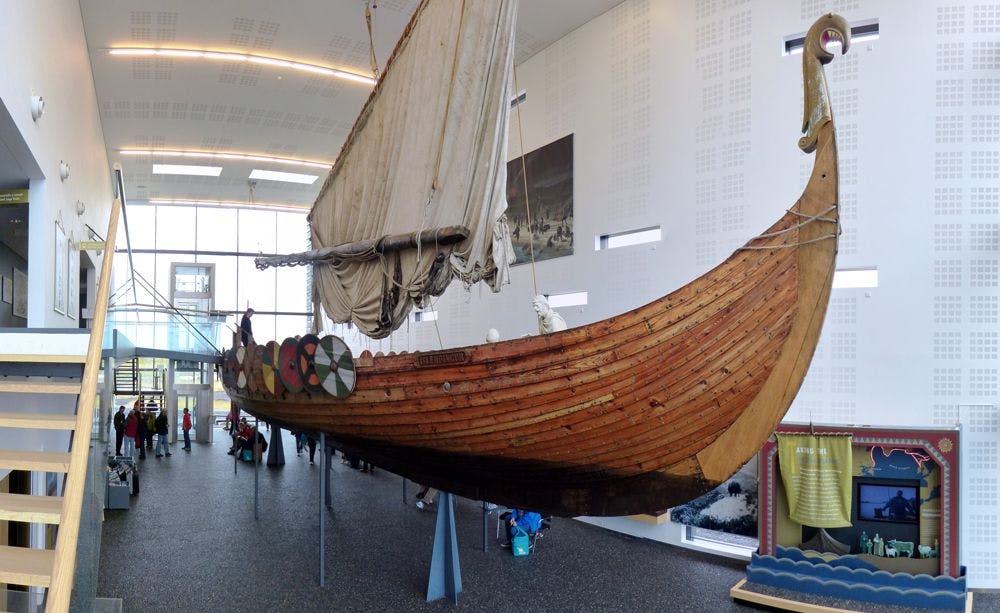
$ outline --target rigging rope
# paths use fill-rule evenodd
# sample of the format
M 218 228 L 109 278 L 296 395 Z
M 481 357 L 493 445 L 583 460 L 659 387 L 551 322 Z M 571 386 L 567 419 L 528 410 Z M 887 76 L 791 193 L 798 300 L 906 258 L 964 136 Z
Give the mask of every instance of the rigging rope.
M 516 107 L 520 152 L 523 186 L 528 227 L 529 241 L 529 248 L 533 291 L 532 298 L 538 294 L 534 252 L 533 247 L 533 239 L 532 220 L 528 190 L 526 166 L 521 116 L 520 103 L 517 103 Z M 518 91 L 517 83 L 517 71 L 515 65 L 512 69 L 515 98 Z
M 822 235 L 806 241 L 800 241 L 793 243 L 787 243 L 779 245 L 767 245 L 757 246 L 748 244 L 756 240 L 767 238 L 773 238 L 802 228 L 816 221 L 828 222 L 837 224 L 839 220 L 823 217 L 827 214 L 837 209 L 837 205 L 833 204 L 826 209 L 814 215 L 808 215 L 789 209 L 787 213 L 805 218 L 805 220 L 774 232 L 760 234 L 750 240 L 743 246 L 736 250 L 775 250 L 792 248 L 837 237 L 839 233 L 838 225 L 838 233 Z

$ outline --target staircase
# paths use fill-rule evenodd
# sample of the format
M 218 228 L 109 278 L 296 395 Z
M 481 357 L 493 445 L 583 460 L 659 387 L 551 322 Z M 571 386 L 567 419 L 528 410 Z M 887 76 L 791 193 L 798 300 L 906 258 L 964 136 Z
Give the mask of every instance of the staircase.
M 112 208 L 97 293 L 95 314 L 85 350 L 79 334 L 74 334 L 76 342 L 66 342 L 65 335 L 24 332 L 4 335 L 0 359 L 0 428 L 13 428 L 0 441 L 0 464 L 0 470 L 49 472 L 65 474 L 63 495 L 0 494 L 0 521 L 13 521 L 45 526 L 58 525 L 54 550 L 14 546 L 0 546 L 0 583 L 48 589 L 45 601 L 47 611 L 68 611 L 73 585 L 80 522 L 102 345 L 120 204 L 116 199 Z M 74 351 L 64 351 L 69 345 Z
M 114 372 L 114 392 L 116 396 L 126 396 L 139 395 L 141 392 L 140 380 L 138 370 L 138 358 L 132 358 L 132 359 L 117 366 Z

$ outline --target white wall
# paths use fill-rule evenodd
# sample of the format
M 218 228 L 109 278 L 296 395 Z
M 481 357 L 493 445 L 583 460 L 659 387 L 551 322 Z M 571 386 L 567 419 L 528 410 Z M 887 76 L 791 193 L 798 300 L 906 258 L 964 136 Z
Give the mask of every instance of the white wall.
M 3 17 L 0 21 L 0 70 L 0 99 L 13 120 L 38 169 L 30 175 L 28 284 L 28 327 L 76 327 L 78 322 L 54 311 L 54 265 L 55 221 L 60 221 L 67 235 L 77 241 L 89 239 L 84 224 L 88 223 L 102 235 L 106 235 L 113 190 L 78 0 L 13 0 L 3 3 Z M 37 122 L 33 122 L 30 113 L 30 96 L 34 92 L 42 96 L 47 104 L 45 115 Z M 59 164 L 62 159 L 71 166 L 71 175 L 65 182 L 59 179 Z M 83 216 L 76 215 L 77 200 L 83 201 L 87 209 Z
M 970 587 L 1000 587 L 1000 411 L 997 407 L 1000 232 L 1000 2 L 873 0 L 629 0 L 555 43 L 518 68 L 518 87 L 528 92 L 522 111 L 526 152 L 570 133 L 575 133 L 575 255 L 537 264 L 539 289 L 544 292 L 589 291 L 587 307 L 561 310 L 570 325 L 587 323 L 637 306 L 701 274 L 783 213 L 797 199 L 813 162 L 796 147 L 801 121 L 801 58 L 781 56 L 783 37 L 805 32 L 815 17 L 832 9 L 852 21 L 879 18 L 881 39 L 859 43 L 827 68 L 840 144 L 842 231 L 838 268 L 879 267 L 879 288 L 834 290 L 820 345 L 803 389 L 788 414 L 787 420 L 869 425 L 954 426 L 962 417 L 967 454 L 963 522 Z M 438 303 L 438 326 L 446 346 L 481 342 L 488 327 L 497 327 L 505 339 L 535 331 L 529 269 L 523 265 L 513 272 L 514 285 L 499 295 L 454 286 Z M 593 252 L 593 235 L 662 225 L 665 239 L 660 244 Z M 437 348 L 434 323 L 418 323 L 372 349 Z M 512 126 L 510 155 L 519 155 L 518 135 Z

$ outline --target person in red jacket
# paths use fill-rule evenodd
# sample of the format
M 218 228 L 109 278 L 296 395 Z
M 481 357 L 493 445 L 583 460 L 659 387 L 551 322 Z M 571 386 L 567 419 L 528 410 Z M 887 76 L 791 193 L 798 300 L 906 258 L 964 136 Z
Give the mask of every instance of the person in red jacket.
M 135 408 L 128 415 L 125 421 L 124 434 L 124 455 L 134 460 L 134 454 L 138 437 L 138 418 Z
M 184 408 L 183 411 L 182 427 L 184 440 L 184 444 L 183 449 L 190 451 L 191 449 L 191 445 L 189 432 L 192 427 L 191 417 L 188 408 Z

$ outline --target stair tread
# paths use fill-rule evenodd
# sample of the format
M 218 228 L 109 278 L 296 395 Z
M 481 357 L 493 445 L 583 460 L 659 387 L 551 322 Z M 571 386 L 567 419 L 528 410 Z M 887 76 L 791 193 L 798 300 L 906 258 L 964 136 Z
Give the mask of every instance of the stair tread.
M 49 587 L 54 564 L 54 550 L 23 548 L 25 547 L 0 546 L 0 583 L 16 584 L 43 587 Z
M 82 364 L 86 362 L 86 354 L 8 354 L 0 353 L 0 362 L 33 363 L 53 363 Z
M 4 449 L 0 451 L 0 468 L 19 470 L 57 472 L 68 473 L 71 454 L 67 452 L 35 451 L 19 451 Z
M 82 382 L 78 380 L 64 379 L 59 380 L 41 379 L 9 379 L 0 379 L 0 392 L 31 393 L 54 394 L 79 394 L 82 386 Z
M 58 430 L 71 430 L 75 428 L 77 416 L 68 414 L 55 414 L 20 412 L 0 412 L 0 427 L 19 428 L 53 429 Z
M 0 520 L 50 524 L 60 524 L 62 510 L 63 496 L 37 496 L 20 494 L 0 493 Z

